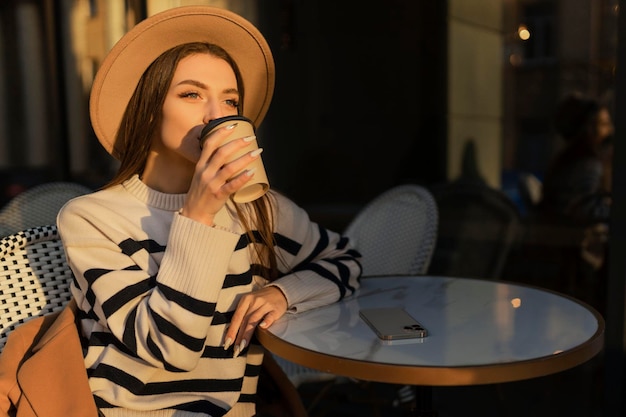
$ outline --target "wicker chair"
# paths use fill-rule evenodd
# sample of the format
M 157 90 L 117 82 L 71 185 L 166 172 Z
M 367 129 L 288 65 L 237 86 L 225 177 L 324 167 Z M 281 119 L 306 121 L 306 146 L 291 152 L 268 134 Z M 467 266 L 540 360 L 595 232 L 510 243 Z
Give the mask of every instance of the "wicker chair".
M 56 223 L 56 216 L 61 207 L 70 199 L 84 194 L 91 193 L 91 189 L 81 184 L 69 182 L 51 182 L 37 185 L 19 194 L 7 203 L 0 212 L 0 236 L 6 236 L 13 233 L 33 227 L 44 225 L 51 225 Z
M 7 336 L 13 329 L 30 318 L 54 312 L 63 308 L 71 300 L 70 285 L 73 276 L 67 265 L 62 243 L 58 235 L 56 226 L 50 225 L 28 229 L 3 238 L 0 242 L 1 253 L 0 258 L 0 351 L 4 346 Z
M 502 274 L 511 251 L 520 243 L 524 225 L 519 210 L 506 194 L 485 184 L 456 181 L 432 187 L 431 192 L 438 206 L 440 221 L 439 235 L 428 274 L 490 279 L 502 279 Z
M 394 187 L 376 197 L 359 212 L 347 227 L 344 233 L 363 256 L 361 262 L 363 269 L 363 277 L 378 275 L 410 275 L 425 274 L 428 269 L 437 238 L 438 222 L 438 212 L 436 203 L 430 192 L 420 186 L 411 183 Z

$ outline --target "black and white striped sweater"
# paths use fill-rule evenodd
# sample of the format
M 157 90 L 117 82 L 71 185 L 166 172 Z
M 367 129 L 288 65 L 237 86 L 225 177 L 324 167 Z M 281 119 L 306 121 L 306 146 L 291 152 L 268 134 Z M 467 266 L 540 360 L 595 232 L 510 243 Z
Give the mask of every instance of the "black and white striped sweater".
M 248 240 L 232 206 L 225 207 L 216 217 L 216 227 L 209 227 L 177 214 L 185 199 L 185 194 L 166 194 L 150 189 L 135 176 L 123 184 L 74 199 L 61 210 L 57 225 L 75 278 L 73 292 L 82 315 L 81 323 L 85 344 L 85 360 L 91 388 L 98 405 L 106 416 L 170 416 L 174 415 L 249 416 L 254 415 L 254 400 L 262 356 L 261 348 L 253 343 L 234 359 L 232 348 L 223 350 L 224 334 L 240 295 L 268 283 L 253 264 Z M 305 212 L 283 196 L 275 194 L 275 232 L 281 277 L 269 285 L 277 285 L 286 296 L 290 312 L 302 311 L 334 302 L 354 292 L 358 285 L 359 267 L 356 252 L 350 248 L 346 239 L 311 222 Z

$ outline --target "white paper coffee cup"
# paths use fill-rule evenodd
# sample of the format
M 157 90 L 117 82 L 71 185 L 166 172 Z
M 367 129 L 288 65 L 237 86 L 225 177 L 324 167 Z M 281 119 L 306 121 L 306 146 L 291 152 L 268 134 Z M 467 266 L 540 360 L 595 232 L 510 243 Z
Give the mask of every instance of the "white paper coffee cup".
M 254 174 L 249 182 L 232 196 L 233 200 L 238 203 L 244 203 L 253 201 L 264 195 L 269 189 L 269 183 L 265 169 L 260 155 L 245 169 L 254 169 Z M 248 119 L 242 116 L 227 116 L 210 121 L 202 130 L 200 137 L 201 146 L 208 135 L 217 129 L 226 126 L 236 123 L 232 133 L 228 137 L 224 143 L 227 143 L 233 140 L 256 135 L 253 123 Z M 234 154 L 233 160 L 245 154 L 258 149 L 258 143 L 256 137 L 244 148 Z

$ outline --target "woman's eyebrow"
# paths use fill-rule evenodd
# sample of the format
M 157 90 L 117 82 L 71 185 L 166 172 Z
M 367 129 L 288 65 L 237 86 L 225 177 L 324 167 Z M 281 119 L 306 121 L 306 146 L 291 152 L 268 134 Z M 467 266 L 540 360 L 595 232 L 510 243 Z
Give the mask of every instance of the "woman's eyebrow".
M 179 85 L 183 85 L 187 84 L 192 85 L 201 89 L 208 90 L 209 90 L 209 87 L 205 84 L 199 81 L 191 79 L 187 79 L 181 81 L 176 84 Z M 235 88 L 226 88 L 228 89 L 224 89 L 222 93 L 227 94 L 235 94 L 239 95 L 239 91 Z
M 199 88 L 207 90 L 208 88 L 209 87 L 205 84 L 199 81 L 191 79 L 185 79 L 187 80 L 183 80 L 177 83 L 177 85 L 182 85 L 187 84 L 195 86 Z
M 239 91 L 235 88 L 228 88 L 222 91 L 224 92 L 222 93 L 227 94 L 234 94 L 239 95 Z

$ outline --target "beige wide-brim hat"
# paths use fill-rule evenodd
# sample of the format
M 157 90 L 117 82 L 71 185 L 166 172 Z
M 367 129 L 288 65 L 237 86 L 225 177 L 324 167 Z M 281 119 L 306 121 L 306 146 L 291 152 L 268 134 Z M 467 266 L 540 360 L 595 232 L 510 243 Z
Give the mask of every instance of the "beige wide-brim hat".
M 258 127 L 266 114 L 274 91 L 275 69 L 273 57 L 268 44 L 257 28 L 244 18 L 230 11 L 218 8 L 203 6 L 187 6 L 170 9 L 147 18 L 136 25 L 117 42 L 105 58 L 94 79 L 90 99 L 90 115 L 93 128 L 100 142 L 109 153 L 117 157 L 114 147 L 116 135 L 125 110 L 142 74 L 157 57 L 167 50 L 178 45 L 191 42 L 206 42 L 215 44 L 225 49 L 234 60 L 239 68 L 245 89 L 245 95 L 243 105 L 243 115 L 249 118 Z

